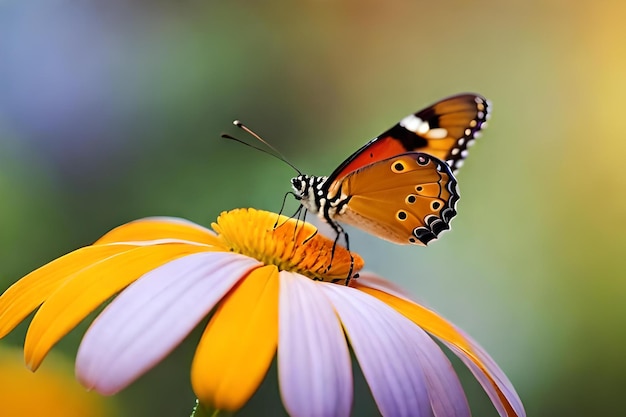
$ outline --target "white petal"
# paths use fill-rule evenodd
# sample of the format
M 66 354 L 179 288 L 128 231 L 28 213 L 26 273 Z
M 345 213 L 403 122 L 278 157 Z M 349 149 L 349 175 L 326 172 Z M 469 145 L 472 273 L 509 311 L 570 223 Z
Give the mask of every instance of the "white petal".
M 416 345 L 421 342 L 417 326 L 388 306 L 375 298 L 353 288 L 336 285 L 327 285 L 322 288 L 331 300 L 342 322 L 358 361 L 380 411 L 383 416 L 396 417 L 406 416 L 413 417 L 432 416 L 427 384 L 420 360 L 416 354 Z
M 352 400 L 353 392 L 350 356 L 344 334 L 338 319 L 327 297 L 319 289 L 327 284 L 313 281 L 297 274 L 281 271 L 280 277 L 278 368 L 281 394 L 286 408 L 292 417 L 339 416 L 349 416 Z
M 145 274 L 122 292 L 95 320 L 85 335 L 80 345 L 76 361 L 77 378 L 88 388 L 93 388 L 103 394 L 113 394 L 125 387 L 171 352 L 237 281 L 253 268 L 261 264 L 257 261 L 241 255 L 221 252 L 204 252 L 186 256 L 167 263 Z

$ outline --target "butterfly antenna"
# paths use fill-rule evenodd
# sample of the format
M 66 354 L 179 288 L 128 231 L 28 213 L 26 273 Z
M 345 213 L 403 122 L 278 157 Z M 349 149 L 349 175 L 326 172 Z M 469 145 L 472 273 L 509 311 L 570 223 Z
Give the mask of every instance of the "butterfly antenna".
M 267 154 L 273 156 L 282 161 L 288 165 L 293 169 L 300 175 L 303 173 L 293 164 L 279 151 L 273 146 L 262 138 L 257 134 L 242 123 L 238 120 L 234 120 L 233 124 L 252 136 L 263 144 L 273 152 L 273 154 L 265 149 L 255 146 L 226 134 L 221 134 L 222 138 L 233 140 L 240 143 L 247 145 L 251 147 Z

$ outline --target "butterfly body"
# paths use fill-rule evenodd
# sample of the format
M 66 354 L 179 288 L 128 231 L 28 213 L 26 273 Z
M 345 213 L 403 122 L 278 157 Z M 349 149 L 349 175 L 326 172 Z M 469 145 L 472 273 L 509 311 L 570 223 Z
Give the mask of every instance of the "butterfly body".
M 450 222 L 455 215 L 459 195 L 454 174 L 461 166 L 470 146 L 485 126 L 491 104 L 483 97 L 473 94 L 460 94 L 442 100 L 418 112 L 405 117 L 397 124 L 365 145 L 350 156 L 330 176 L 319 176 L 299 175 L 291 180 L 295 196 L 307 210 L 317 215 L 331 225 L 338 235 L 345 233 L 339 223 L 350 224 L 394 243 L 425 245 L 450 227 Z

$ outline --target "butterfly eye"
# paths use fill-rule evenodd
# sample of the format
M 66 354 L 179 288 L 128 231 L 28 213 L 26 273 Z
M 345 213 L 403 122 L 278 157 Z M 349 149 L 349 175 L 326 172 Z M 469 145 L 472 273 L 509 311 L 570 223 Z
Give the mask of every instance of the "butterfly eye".
M 416 202 L 416 196 L 412 194 L 411 194 L 407 196 L 405 200 L 407 204 L 412 204 Z M 422 187 L 418 187 L 416 188 L 420 188 Z
M 401 221 L 403 221 L 407 219 L 407 213 L 403 210 L 399 210 L 396 215 L 397 219 Z
M 406 165 L 404 161 L 399 161 L 401 160 L 393 162 L 391 168 L 394 173 L 399 173 L 405 170 L 406 169 Z

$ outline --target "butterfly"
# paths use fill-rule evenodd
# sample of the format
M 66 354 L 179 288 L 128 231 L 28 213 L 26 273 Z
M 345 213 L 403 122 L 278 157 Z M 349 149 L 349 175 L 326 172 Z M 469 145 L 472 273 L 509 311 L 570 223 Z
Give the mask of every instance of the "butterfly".
M 446 98 L 402 119 L 396 125 L 370 141 L 350 156 L 328 176 L 316 176 L 301 174 L 291 179 L 291 184 L 296 198 L 305 209 L 317 215 L 331 226 L 337 234 L 336 242 L 342 234 L 348 247 L 348 237 L 340 223 L 350 224 L 381 238 L 399 244 L 411 244 L 424 245 L 437 238 L 441 232 L 449 229 L 452 218 L 457 214 L 456 207 L 459 197 L 455 172 L 461 167 L 470 147 L 486 125 L 491 107 L 489 101 L 480 95 L 465 93 Z

